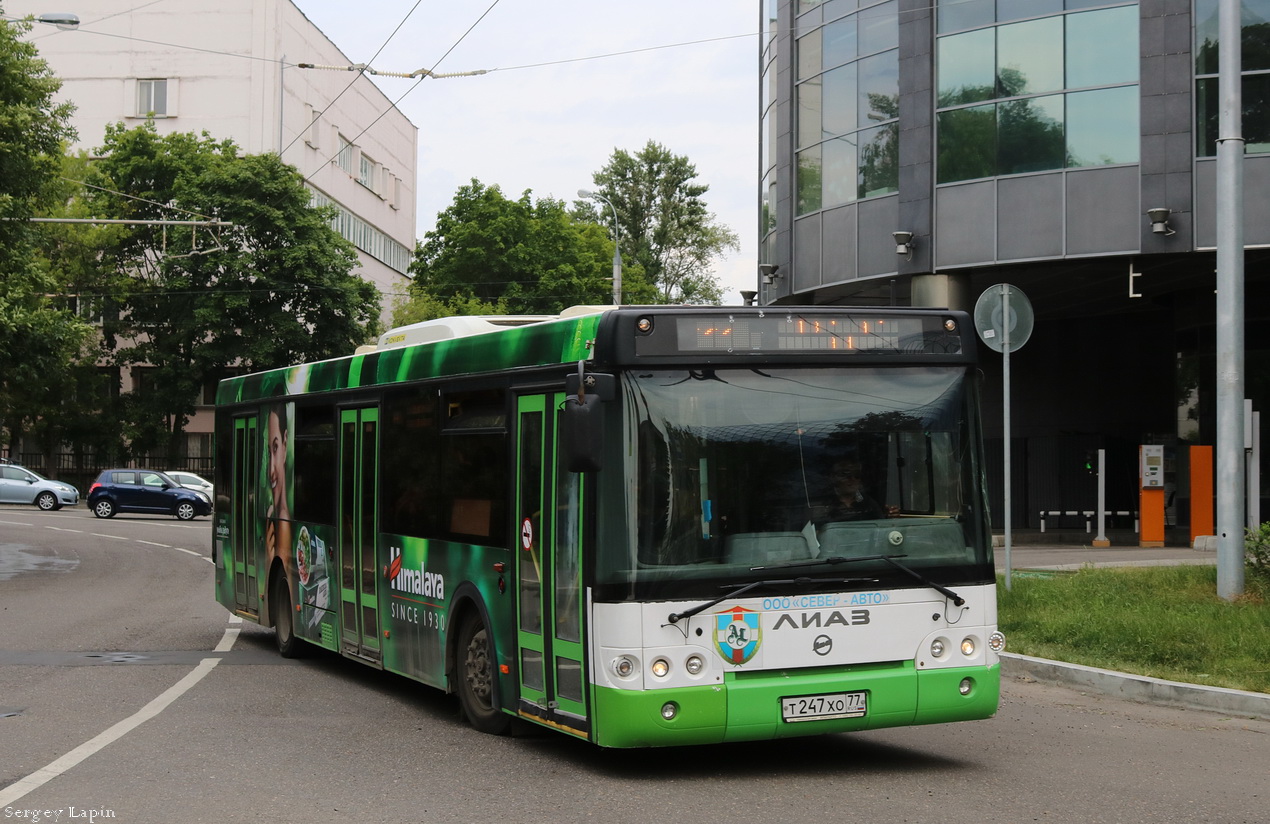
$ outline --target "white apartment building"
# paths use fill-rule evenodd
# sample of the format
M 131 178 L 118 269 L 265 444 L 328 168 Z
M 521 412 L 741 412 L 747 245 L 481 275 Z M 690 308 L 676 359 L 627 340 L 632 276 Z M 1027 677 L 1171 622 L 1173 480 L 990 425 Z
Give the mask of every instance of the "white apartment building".
M 276 152 L 305 175 L 318 203 L 334 205 L 340 214 L 334 226 L 357 247 L 362 276 L 385 294 L 385 321 L 393 295 L 403 291 L 415 241 L 417 129 L 367 77 L 354 72 L 298 68 L 298 64 L 348 66 L 354 63 L 289 0 L 161 0 L 139 3 L 134 0 L 58 0 L 54 9 L 47 0 L 6 0 L 5 16 L 22 17 L 53 12 L 77 14 L 80 24 L 68 31 L 37 23 L 28 36 L 63 83 L 59 98 L 75 103 L 76 150 L 101 146 L 107 124 L 139 125 L 152 115 L 160 134 L 206 131 L 216 138 L 232 138 L 245 154 Z
M 151 0 L 56 0 L 5 0 L 2 11 L 7 18 L 67 13 L 77 15 L 80 25 L 68 30 L 37 22 L 27 36 L 63 83 L 57 99 L 75 103 L 76 150 L 101 147 L 107 124 L 139 125 L 152 116 L 159 133 L 192 132 L 232 139 L 247 155 L 274 151 L 305 174 L 315 202 L 338 209 L 334 227 L 357 248 L 361 276 L 375 285 L 384 297 L 381 317 L 387 324 L 395 296 L 404 292 L 415 241 L 417 129 L 363 73 L 299 68 L 299 64 L 344 68 L 354 63 L 289 0 Z M 211 459 L 212 387 L 208 387 L 199 409 L 186 427 L 189 457 Z M 121 374 L 122 391 L 134 391 L 145 384 L 144 369 Z

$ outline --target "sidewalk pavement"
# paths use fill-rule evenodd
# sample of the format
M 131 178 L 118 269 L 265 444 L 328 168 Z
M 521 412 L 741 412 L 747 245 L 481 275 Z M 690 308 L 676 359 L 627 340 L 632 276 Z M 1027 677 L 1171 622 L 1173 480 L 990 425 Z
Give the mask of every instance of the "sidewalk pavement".
M 1194 685 L 1088 667 L 1005 652 L 1001 656 L 1003 677 L 1031 679 L 1099 693 L 1128 700 L 1266 719 L 1270 719 L 1270 694 Z M 1056 544 L 1025 543 L 1020 546 L 1011 542 L 1009 564 L 1012 574 L 1035 571 L 1076 570 L 1086 567 L 1124 567 L 1199 564 L 1216 565 L 1216 551 L 1184 547 L 1142 547 L 1125 545 L 1102 548 L 1070 543 Z M 1007 562 L 1003 541 L 998 536 L 994 550 L 997 572 L 1004 573 Z
M 1012 570 L 1077 570 L 1087 566 L 1102 567 L 1120 567 L 1200 564 L 1215 565 L 1217 552 L 1185 547 L 1143 547 L 1124 545 L 1101 548 L 1072 543 L 1052 544 L 1026 543 L 1020 544 L 1011 542 L 1009 563 Z M 993 547 L 997 571 L 1003 573 L 1006 568 L 1006 549 L 1001 543 Z

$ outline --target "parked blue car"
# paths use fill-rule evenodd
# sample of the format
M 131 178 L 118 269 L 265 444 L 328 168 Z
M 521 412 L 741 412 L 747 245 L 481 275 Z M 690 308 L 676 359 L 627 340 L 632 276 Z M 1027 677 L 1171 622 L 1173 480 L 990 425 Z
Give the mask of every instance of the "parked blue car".
M 109 469 L 101 472 L 90 488 L 87 498 L 88 508 L 99 518 L 111 518 L 117 513 L 171 514 L 181 520 L 189 520 L 197 516 L 211 515 L 212 509 L 211 500 L 206 494 L 183 487 L 164 473 L 155 470 L 135 469 Z

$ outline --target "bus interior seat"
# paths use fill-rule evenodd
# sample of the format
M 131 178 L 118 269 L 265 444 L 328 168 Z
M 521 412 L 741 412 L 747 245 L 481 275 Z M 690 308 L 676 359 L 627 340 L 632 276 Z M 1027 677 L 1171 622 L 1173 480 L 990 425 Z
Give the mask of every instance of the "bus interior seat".
M 740 533 L 727 536 L 726 546 L 726 560 L 730 563 L 749 565 L 763 565 L 809 559 L 813 557 L 806 539 L 801 532 L 764 532 L 760 533 Z

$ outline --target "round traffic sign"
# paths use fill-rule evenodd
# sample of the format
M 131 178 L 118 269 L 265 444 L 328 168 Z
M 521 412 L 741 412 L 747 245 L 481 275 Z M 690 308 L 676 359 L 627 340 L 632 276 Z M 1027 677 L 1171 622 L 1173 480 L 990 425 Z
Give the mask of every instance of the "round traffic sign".
M 973 315 L 975 326 L 980 337 L 987 346 L 997 352 L 1003 352 L 1007 330 L 1010 351 L 1019 350 L 1029 339 L 1033 328 L 1034 314 L 1029 300 L 1018 288 L 1009 284 L 997 284 L 986 289 L 977 300 Z

